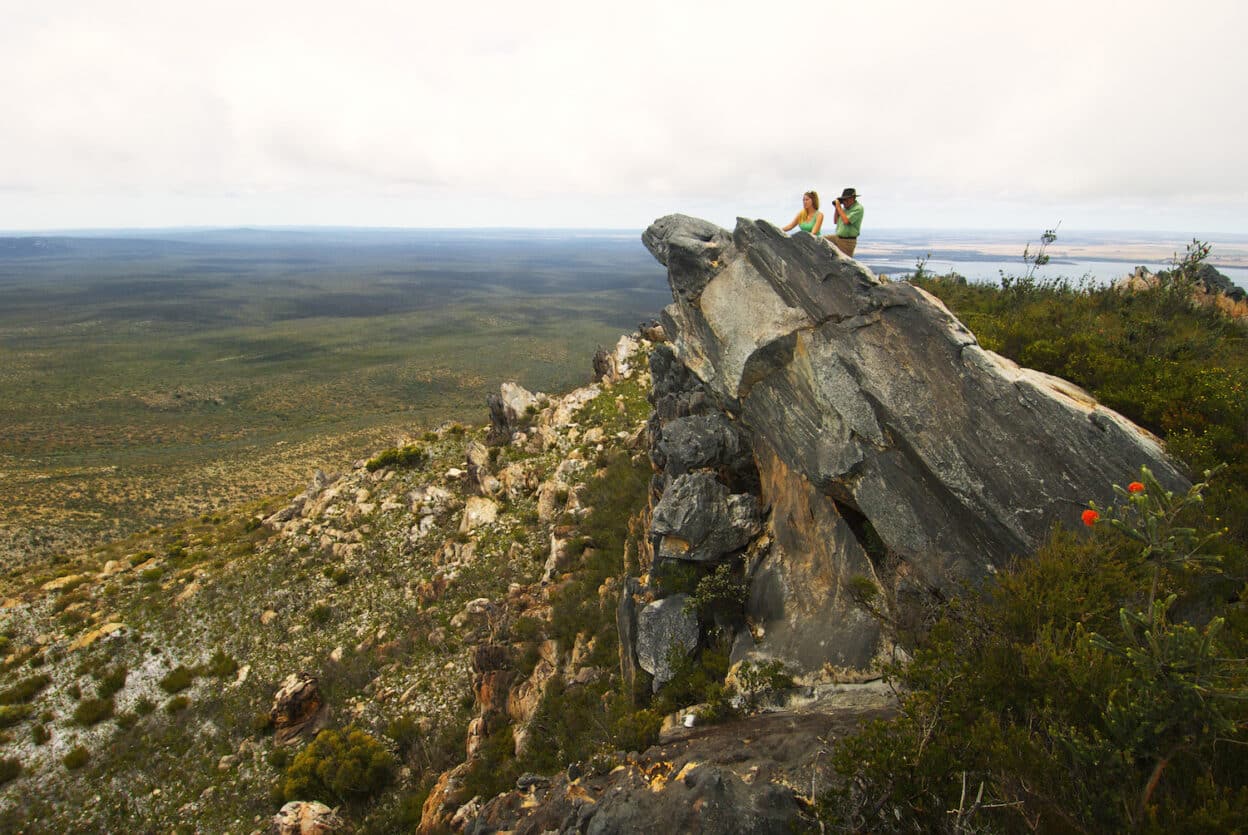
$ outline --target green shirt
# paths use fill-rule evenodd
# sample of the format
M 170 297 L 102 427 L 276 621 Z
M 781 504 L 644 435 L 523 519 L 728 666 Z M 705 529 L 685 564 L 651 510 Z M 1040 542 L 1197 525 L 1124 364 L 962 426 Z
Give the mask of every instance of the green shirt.
M 838 220 L 835 233 L 837 237 L 848 238 L 857 238 L 860 233 L 864 212 L 861 202 L 855 201 L 854 205 L 844 210 L 850 221 L 848 225 L 840 221 L 839 213 L 836 215 Z

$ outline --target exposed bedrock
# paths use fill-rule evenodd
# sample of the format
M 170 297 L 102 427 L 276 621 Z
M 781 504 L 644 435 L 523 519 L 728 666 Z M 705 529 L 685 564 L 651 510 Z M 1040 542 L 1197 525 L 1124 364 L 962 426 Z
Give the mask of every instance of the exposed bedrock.
M 647 247 L 668 269 L 674 300 L 662 317 L 669 343 L 652 356 L 656 412 L 651 431 L 655 464 L 667 466 L 653 532 L 687 540 L 699 535 L 718 552 L 740 547 L 739 537 L 718 541 L 732 526 L 705 531 L 664 504 L 697 468 L 709 468 L 727 486 L 741 456 L 752 454 L 770 548 L 751 570 L 750 617 L 761 637 L 758 649 L 810 669 L 823 662 L 852 666 L 867 665 L 880 643 L 876 627 L 850 605 L 844 588 L 849 577 L 864 576 L 897 593 L 903 584 L 943 594 L 994 570 L 1013 555 L 1032 553 L 1055 523 L 1076 526 L 1088 500 L 1112 501 L 1112 483 L 1126 484 L 1146 464 L 1168 489 L 1185 490 L 1187 481 L 1165 455 L 1157 439 L 1066 381 L 1021 367 L 983 347 L 940 301 L 908 283 L 886 283 L 827 243 L 802 233 L 790 238 L 770 223 L 740 219 L 733 234 L 704 221 L 675 214 L 656 221 L 642 236 Z M 698 481 L 699 497 L 720 498 Z

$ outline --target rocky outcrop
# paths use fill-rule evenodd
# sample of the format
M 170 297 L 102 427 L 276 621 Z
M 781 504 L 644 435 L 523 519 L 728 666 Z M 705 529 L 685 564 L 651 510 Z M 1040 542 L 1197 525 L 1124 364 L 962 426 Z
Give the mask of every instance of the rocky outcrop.
M 1248 322 L 1248 292 L 1234 283 L 1210 264 L 1200 264 L 1191 276 L 1191 299 L 1198 305 L 1216 308 L 1229 317 L 1241 323 Z M 1133 273 L 1117 281 L 1114 286 L 1121 291 L 1132 292 L 1155 288 L 1174 279 L 1174 272 L 1165 270 L 1155 273 L 1143 266 L 1137 266 Z
M 464 833 L 514 832 L 520 835 L 547 833 L 714 833 L 722 835 L 818 831 L 807 799 L 827 789 L 827 745 L 869 720 L 891 714 L 891 695 L 884 687 L 841 687 L 801 710 L 770 713 L 727 724 L 675 730 L 648 751 L 627 753 L 594 769 L 574 768 L 546 780 L 527 775 L 518 780 L 515 790 L 482 803 Z
M 313 736 L 328 723 L 329 710 L 322 697 L 317 679 L 306 673 L 290 674 L 275 694 L 269 716 L 275 731 L 274 740 L 277 745 L 291 744 L 301 738 Z
M 272 832 L 276 835 L 327 835 L 331 833 L 347 831 L 346 823 L 334 810 L 318 802 L 291 801 L 285 804 L 272 820 Z
M 1065 381 L 1018 366 L 980 346 L 970 332 L 935 298 L 908 283 L 885 283 L 823 241 L 807 236 L 788 237 L 770 223 L 739 220 L 733 234 L 693 217 L 670 216 L 655 222 L 642 236 L 647 247 L 668 268 L 674 301 L 662 314 L 671 356 L 660 347 L 653 357 L 656 461 L 679 469 L 722 466 L 718 444 L 680 442 L 684 417 L 718 414 L 748 441 L 759 479 L 758 507 L 770 510 L 765 530 L 771 546 L 750 572 L 750 613 L 760 654 L 777 656 L 810 671 L 824 663 L 865 667 L 879 648 L 878 628 L 855 611 L 845 592 L 850 577 L 868 577 L 895 601 L 915 593 L 941 596 L 993 571 L 1013 555 L 1032 553 L 1055 523 L 1073 526 L 1089 500 L 1110 501 L 1113 483 L 1126 483 L 1146 464 L 1169 489 L 1187 486 L 1154 437 Z M 683 532 L 726 534 L 723 519 L 693 526 L 691 503 L 673 498 L 674 490 L 690 491 L 683 475 L 655 482 L 663 494 L 654 513 L 660 558 L 677 557 Z M 741 541 L 730 537 L 710 560 L 720 559 Z
M 640 667 L 652 675 L 655 689 L 671 679 L 674 672 L 671 664 L 674 653 L 687 655 L 698 646 L 699 630 L 697 618 L 687 605 L 689 598 L 688 594 L 676 594 L 648 604 L 637 616 L 636 654 Z
M 730 494 L 727 487 L 707 471 L 679 475 L 665 491 L 653 514 L 651 530 L 658 543 L 657 552 L 665 558 L 702 562 L 714 561 L 746 545 L 753 536 L 759 532 L 760 515 L 757 497 L 747 494 Z

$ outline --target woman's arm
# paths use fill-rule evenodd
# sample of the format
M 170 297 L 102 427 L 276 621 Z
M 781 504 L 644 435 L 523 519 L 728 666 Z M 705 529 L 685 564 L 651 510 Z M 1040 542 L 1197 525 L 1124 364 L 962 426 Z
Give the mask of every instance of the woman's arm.
M 820 235 L 821 229 L 824 219 L 824 214 L 821 212 L 816 212 L 816 221 L 811 233 L 817 237 Z
M 789 224 L 783 227 L 782 226 L 782 231 L 788 232 L 798 225 L 801 219 L 801 212 L 799 212 Z

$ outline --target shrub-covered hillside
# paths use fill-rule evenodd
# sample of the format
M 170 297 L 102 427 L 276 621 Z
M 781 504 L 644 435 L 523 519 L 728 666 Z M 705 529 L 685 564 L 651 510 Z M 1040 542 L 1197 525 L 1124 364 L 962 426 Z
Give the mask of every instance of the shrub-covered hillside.
M 921 627 L 898 637 L 911 643 L 912 662 L 891 670 L 904 695 L 897 719 L 873 724 L 833 754 L 842 787 L 824 797 L 823 818 L 837 830 L 882 832 L 1235 832 L 1248 817 L 1248 616 L 1244 603 L 1248 536 L 1248 331 L 1217 311 L 1191 303 L 1192 259 L 1153 288 L 1137 292 L 1009 279 L 994 287 L 928 277 L 915 282 L 941 298 L 986 346 L 1024 365 L 1067 378 L 1164 439 L 1198 484 L 1187 495 L 1169 495 L 1144 472 L 1121 485 L 1113 507 L 1090 507 L 1083 518 L 1092 536 L 1056 531 L 1041 552 L 938 611 Z M 880 608 L 865 589 L 860 602 L 876 612 Z

